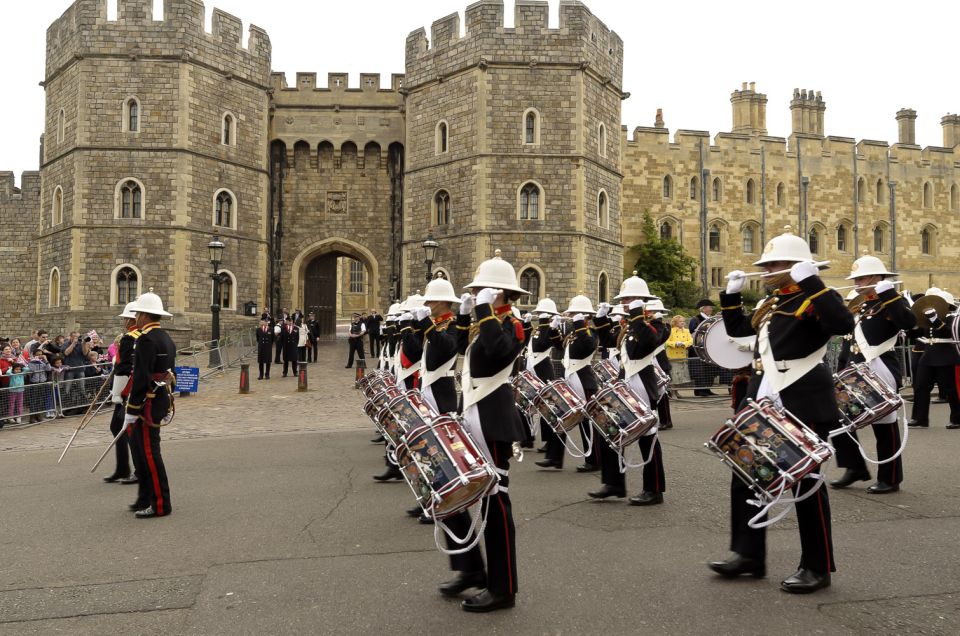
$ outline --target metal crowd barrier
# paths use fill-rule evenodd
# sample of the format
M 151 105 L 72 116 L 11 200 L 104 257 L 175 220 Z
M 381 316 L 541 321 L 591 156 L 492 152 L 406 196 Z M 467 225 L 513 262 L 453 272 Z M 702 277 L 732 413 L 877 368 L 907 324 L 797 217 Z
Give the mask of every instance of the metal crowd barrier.
M 0 422 L 5 426 L 24 426 L 56 418 L 83 414 L 90 405 L 109 374 L 112 364 L 106 364 L 72 367 L 63 374 L 41 383 L 30 383 L 20 387 L 0 386 Z M 105 390 L 100 401 L 107 401 L 110 396 L 109 390 Z M 95 369 L 97 373 L 88 377 L 88 372 Z M 47 372 L 48 377 L 53 376 L 52 372 Z
M 235 331 L 217 340 L 203 342 L 178 350 L 177 355 L 177 366 L 195 367 L 200 369 L 200 379 L 204 379 L 221 372 L 228 368 L 235 367 L 250 357 L 256 357 L 256 342 L 253 328 Z

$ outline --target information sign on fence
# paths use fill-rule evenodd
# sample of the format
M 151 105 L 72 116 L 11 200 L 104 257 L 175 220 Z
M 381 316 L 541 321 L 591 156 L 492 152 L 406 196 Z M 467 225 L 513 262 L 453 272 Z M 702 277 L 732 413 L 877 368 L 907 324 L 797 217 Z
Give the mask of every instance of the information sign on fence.
M 196 393 L 198 389 L 200 375 L 200 371 L 198 367 L 186 367 L 176 366 L 175 371 L 177 380 L 176 385 L 177 391 L 181 393 Z

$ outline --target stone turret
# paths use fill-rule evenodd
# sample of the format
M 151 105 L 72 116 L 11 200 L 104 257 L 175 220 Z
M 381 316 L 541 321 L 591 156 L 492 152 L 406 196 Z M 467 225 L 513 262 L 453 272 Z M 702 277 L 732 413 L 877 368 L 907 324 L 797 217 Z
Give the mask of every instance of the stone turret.
M 731 132 L 752 135 L 767 135 L 766 120 L 766 113 L 767 95 L 756 92 L 754 82 L 743 82 L 741 90 L 735 91 L 731 94 L 731 99 L 733 119 L 733 123 Z
M 948 114 L 941 118 L 941 123 L 943 131 L 943 146 L 947 148 L 953 148 L 960 143 L 960 115 L 956 114 Z
M 824 116 L 826 105 L 822 98 L 820 91 L 795 88 L 790 105 L 792 120 L 792 133 L 796 133 L 820 136 L 824 136 Z
M 898 124 L 898 143 L 904 145 L 916 145 L 916 134 L 915 130 L 917 114 L 915 110 L 905 108 L 899 110 L 896 115 L 896 120 Z

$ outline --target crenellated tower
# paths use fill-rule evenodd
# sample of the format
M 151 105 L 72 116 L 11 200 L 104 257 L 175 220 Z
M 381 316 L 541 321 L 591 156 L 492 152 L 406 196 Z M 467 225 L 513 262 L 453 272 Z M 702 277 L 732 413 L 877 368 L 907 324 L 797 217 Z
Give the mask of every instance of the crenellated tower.
M 561 0 L 559 26 L 549 26 L 547 1 L 517 0 L 514 28 L 505 28 L 501 0 L 482 0 L 467 7 L 463 37 L 458 13 L 433 22 L 429 42 L 422 27 L 407 36 L 405 78 L 407 147 L 403 230 L 406 291 L 422 287 L 422 242 L 430 232 L 442 245 L 435 265 L 448 273 L 456 287 L 468 282 L 478 264 L 499 249 L 516 268 L 523 286 L 562 303 L 581 291 L 594 298 L 615 292 L 623 275 L 620 223 L 621 157 L 619 138 L 623 51 L 623 41 L 580 2 Z
M 50 306 L 44 293 L 38 294 L 37 310 L 48 324 L 86 324 L 119 308 L 131 293 L 154 287 L 176 316 L 175 323 L 200 337 L 208 333 L 211 284 L 205 246 L 216 232 L 226 244 L 224 263 L 226 285 L 222 317 L 228 327 L 246 300 L 259 301 L 266 263 L 267 152 L 267 119 L 271 47 L 266 32 L 251 25 L 247 47 L 243 47 L 241 20 L 215 9 L 211 34 L 204 31 L 204 6 L 197 0 L 165 0 L 162 19 L 154 20 L 151 0 L 119 0 L 117 19 L 107 20 L 107 0 L 78 0 L 48 28 L 45 81 L 46 118 L 41 170 L 42 177 L 38 288 L 47 289 L 49 273 L 57 267 L 62 290 L 60 307 Z

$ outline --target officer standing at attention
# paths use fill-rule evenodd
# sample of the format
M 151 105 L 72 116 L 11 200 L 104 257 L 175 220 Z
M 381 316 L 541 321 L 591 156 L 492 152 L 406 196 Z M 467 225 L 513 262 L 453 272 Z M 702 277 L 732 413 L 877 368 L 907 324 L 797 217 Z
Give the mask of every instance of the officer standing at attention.
M 257 354 L 259 371 L 258 380 L 269 379 L 273 344 L 275 337 L 274 328 L 270 326 L 267 316 L 263 315 L 255 334 L 257 343 Z
M 750 316 L 743 312 L 741 292 L 747 280 L 743 271 L 729 272 L 726 292 L 721 295 L 721 310 L 727 333 L 733 337 L 756 335 L 754 374 L 749 382 L 746 397 L 757 400 L 766 397 L 781 404 L 825 441 L 837 422 L 838 412 L 833 376 L 822 360 L 831 337 L 846 334 L 854 329 L 853 316 L 838 293 L 824 286 L 806 241 L 788 232 L 769 240 L 757 265 L 765 269 L 764 284 L 769 294 L 762 305 Z M 794 497 L 802 497 L 816 487 L 815 493 L 795 504 L 802 551 L 798 570 L 780 583 L 781 590 L 791 593 L 809 593 L 831 585 L 831 572 L 836 571 L 833 552 L 830 510 L 827 489 L 819 486 L 815 479 L 804 478 L 794 490 Z M 731 484 L 731 549 L 734 554 L 728 560 L 709 562 L 709 567 L 723 578 L 735 578 L 745 574 L 758 578 L 765 577 L 766 531 L 748 526 L 757 509 L 748 503 L 753 493 L 733 474 Z
M 137 329 L 140 333 L 134 349 L 132 384 L 126 408 L 125 422 L 130 427 L 132 443 L 144 463 L 144 473 L 139 475 L 141 498 L 150 504 L 135 512 L 137 519 L 169 515 L 172 511 L 168 481 L 160 446 L 160 428 L 173 410 L 173 392 L 175 385 L 176 348 L 171 338 L 160 326 L 159 319 L 173 315 L 164 310 L 160 297 L 151 291 L 137 298 L 129 310 L 136 314 Z
M 124 400 L 129 394 L 135 342 L 139 333 L 136 329 L 136 314 L 131 311 L 133 302 L 126 305 L 119 317 L 124 319 L 125 333 L 119 337 L 118 349 L 114 362 L 114 375 L 111 394 L 111 399 L 115 406 L 110 426 L 111 433 L 116 437 L 122 429 L 125 415 Z M 130 481 L 129 436 L 121 436 L 115 443 L 116 467 L 112 475 L 104 478 L 104 482 L 111 483 L 121 480 Z M 136 510 L 147 507 L 147 502 L 137 502 Z M 135 469 L 139 467 L 135 459 Z

